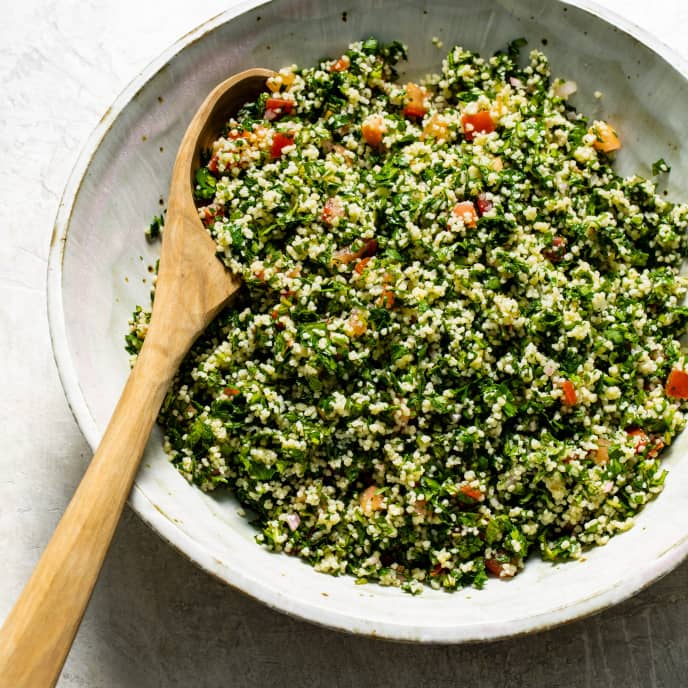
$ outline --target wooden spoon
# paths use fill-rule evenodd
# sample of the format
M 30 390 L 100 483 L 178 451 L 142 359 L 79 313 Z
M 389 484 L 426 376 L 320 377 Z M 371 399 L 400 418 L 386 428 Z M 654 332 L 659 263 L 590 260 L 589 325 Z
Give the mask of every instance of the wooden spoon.
M 194 172 L 200 165 L 200 151 L 210 147 L 230 115 L 260 94 L 271 71 L 251 68 L 223 82 L 212 91 L 196 113 L 181 142 L 173 170 L 152 319 L 146 339 L 96 453 L 32 575 L 0 631 L 0 688 L 41 688 L 55 684 L 79 626 L 139 466 L 140 460 L 171 380 L 190 347 L 239 287 L 240 279 L 228 272 L 216 256 L 216 245 L 200 221 L 193 199 Z

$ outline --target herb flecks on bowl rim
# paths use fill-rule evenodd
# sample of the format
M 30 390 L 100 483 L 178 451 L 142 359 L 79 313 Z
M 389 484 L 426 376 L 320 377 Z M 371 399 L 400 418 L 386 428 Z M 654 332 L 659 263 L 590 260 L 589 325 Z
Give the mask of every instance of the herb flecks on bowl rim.
M 567 103 L 576 85 L 551 80 L 546 56 L 534 50 L 526 67 L 519 66 L 520 41 L 487 60 L 456 46 L 444 60 L 441 72 L 418 83 L 397 83 L 394 67 L 406 50 L 369 39 L 314 69 L 286 68 L 268 82 L 269 91 L 232 118 L 196 176 L 199 212 L 228 268 L 243 276 L 246 288 L 233 306 L 222 313 L 185 360 L 160 414 L 166 450 L 181 473 L 207 491 L 228 485 L 256 516 L 257 540 L 272 549 L 298 555 L 319 570 L 419 591 L 425 583 L 448 589 L 483 584 L 488 572 L 505 578 L 517 574 L 532 551 L 549 560 L 569 559 L 631 527 L 634 515 L 663 488 L 661 453 L 683 427 L 688 376 L 679 338 L 686 330 L 688 310 L 681 305 L 688 281 L 678 273 L 687 242 L 688 209 L 657 196 L 653 182 L 635 176 L 623 180 L 612 169 L 610 155 L 622 145 L 610 123 L 589 121 Z M 134 355 L 146 333 L 147 312 L 137 308 L 127 343 Z

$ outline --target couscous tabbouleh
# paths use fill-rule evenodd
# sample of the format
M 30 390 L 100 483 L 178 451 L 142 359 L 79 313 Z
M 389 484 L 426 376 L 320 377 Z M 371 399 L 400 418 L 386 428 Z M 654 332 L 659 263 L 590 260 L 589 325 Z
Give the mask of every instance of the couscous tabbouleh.
M 587 120 L 567 103 L 576 85 L 551 78 L 546 56 L 533 50 L 526 66 L 519 64 L 520 40 L 488 60 L 455 46 L 438 72 L 417 84 L 398 81 L 394 65 L 406 56 L 404 46 L 369 39 L 312 69 L 284 68 L 267 82 L 269 91 L 230 120 L 196 176 L 199 213 L 227 267 L 244 278 L 244 290 L 191 349 L 160 411 L 167 452 L 180 473 L 206 491 L 228 486 L 256 516 L 259 544 L 303 558 L 320 572 L 349 575 L 418 592 L 427 584 L 448 589 L 483 584 L 488 574 L 513 577 L 533 551 L 547 560 L 567 560 L 631 527 L 634 515 L 663 489 L 661 454 L 684 425 L 688 382 L 685 354 L 678 340 L 686 329 L 688 311 L 682 304 L 688 282 L 677 270 L 687 247 L 688 207 L 666 201 L 647 178 L 621 178 L 612 169 L 611 154 L 622 145 L 610 123 Z M 127 343 L 135 355 L 146 332 L 148 313 L 137 308 Z

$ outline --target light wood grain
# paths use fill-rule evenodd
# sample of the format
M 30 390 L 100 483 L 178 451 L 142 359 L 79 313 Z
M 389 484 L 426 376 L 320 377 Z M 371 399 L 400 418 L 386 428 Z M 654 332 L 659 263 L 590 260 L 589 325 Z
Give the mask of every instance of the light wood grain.
M 257 69 L 241 73 L 217 86 L 204 102 L 190 124 L 180 146 L 173 173 L 153 313 L 147 337 L 100 444 L 80 484 L 33 573 L 0 632 L 0 688 L 38 688 L 55 685 L 87 605 L 138 468 L 140 460 L 171 379 L 191 345 L 239 287 L 240 281 L 226 270 L 216 256 L 215 245 L 198 218 L 192 195 L 193 173 L 199 162 L 199 154 L 216 136 L 227 116 L 262 90 L 270 71 Z

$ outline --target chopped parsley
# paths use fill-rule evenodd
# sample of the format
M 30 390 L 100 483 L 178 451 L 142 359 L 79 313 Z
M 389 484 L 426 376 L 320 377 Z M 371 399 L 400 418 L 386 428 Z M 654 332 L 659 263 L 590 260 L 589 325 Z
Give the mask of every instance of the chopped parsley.
M 268 80 L 269 91 L 232 118 L 195 175 L 199 213 L 228 269 L 243 277 L 244 289 L 192 348 L 176 376 L 160 414 L 168 455 L 181 474 L 204 490 L 231 489 L 254 515 L 259 544 L 300 557 L 320 571 L 420 592 L 424 585 L 451 590 L 517 574 L 531 553 L 553 561 L 567 560 L 631 527 L 635 514 L 663 489 L 662 451 L 684 426 L 688 385 L 685 351 L 679 340 L 687 329 L 688 311 L 682 304 L 688 283 L 678 270 L 687 248 L 688 208 L 657 195 L 653 182 L 637 176 L 622 179 L 613 169 L 613 152 L 621 146 L 619 135 L 607 122 L 586 120 L 553 86 L 546 56 L 535 50 L 523 61 L 521 39 L 487 60 L 458 46 L 450 51 L 438 72 L 419 84 L 397 82 L 395 64 L 406 57 L 405 47 L 370 38 L 314 68 L 287 68 Z M 134 356 L 145 336 L 149 314 L 137 308 L 126 347 Z M 659 159 L 652 174 L 670 169 Z

